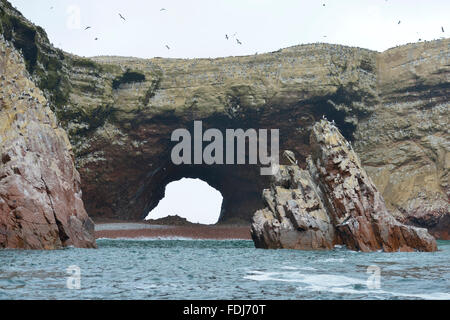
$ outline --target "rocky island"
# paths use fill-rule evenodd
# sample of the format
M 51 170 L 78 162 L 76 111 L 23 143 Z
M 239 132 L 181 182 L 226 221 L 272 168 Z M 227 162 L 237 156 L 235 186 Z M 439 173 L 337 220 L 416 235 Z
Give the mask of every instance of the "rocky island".
M 311 233 L 303 246 L 327 248 L 335 243 L 343 243 L 356 250 L 435 250 L 435 243 L 425 230 L 407 226 L 424 227 L 437 238 L 449 239 L 450 223 L 450 137 L 449 133 L 450 39 L 408 44 L 381 53 L 364 49 L 320 43 L 296 46 L 269 53 L 250 56 L 209 59 L 182 59 L 110 57 L 83 58 L 61 51 L 50 43 L 44 30 L 30 22 L 5 0 L 0 0 L 0 152 L 0 247 L 48 249 L 64 246 L 95 247 L 91 218 L 110 218 L 124 221 L 142 219 L 162 200 L 166 184 L 184 177 L 200 178 L 221 192 L 224 198 L 219 224 L 238 221 L 250 225 L 254 212 L 261 209 L 268 215 L 277 213 L 276 208 L 264 209 L 260 192 L 272 183 L 269 178 L 260 175 L 258 166 L 174 165 L 170 162 L 171 134 L 176 128 L 191 128 L 193 120 L 202 120 L 205 128 L 276 128 L 280 130 L 280 150 L 291 150 L 299 165 L 283 167 L 280 173 L 282 182 L 293 174 L 297 183 L 312 187 L 320 181 L 321 189 L 312 194 L 294 186 L 283 187 L 289 194 L 310 195 L 320 204 L 311 207 L 316 225 L 311 231 L 298 219 L 295 231 Z M 331 129 L 318 121 L 324 117 L 334 121 L 342 135 L 353 147 L 344 157 L 362 176 L 351 175 L 348 181 L 359 182 L 360 194 L 341 182 L 343 169 L 328 172 L 329 166 L 337 166 L 335 155 L 317 154 L 322 152 L 316 131 Z M 358 229 L 357 219 L 366 219 L 359 227 L 371 225 L 369 229 Z M 326 162 L 312 164 L 309 155 Z M 312 182 L 314 167 L 321 179 Z M 265 192 L 266 205 L 275 194 Z
M 331 249 L 336 245 L 344 245 L 351 250 L 368 251 L 382 250 L 386 252 L 405 251 L 437 251 L 436 240 L 425 229 L 401 224 L 388 212 L 384 200 L 363 168 L 358 157 L 351 146 L 332 123 L 323 120 L 314 125 L 311 135 L 312 156 L 307 158 L 307 170 L 302 170 L 298 166 L 292 152 L 285 152 L 286 157 L 291 161 L 291 165 L 281 166 L 277 174 L 273 176 L 271 188 L 264 190 L 263 195 L 267 207 L 255 213 L 252 226 L 252 237 L 257 247 L 264 248 L 316 249 Z

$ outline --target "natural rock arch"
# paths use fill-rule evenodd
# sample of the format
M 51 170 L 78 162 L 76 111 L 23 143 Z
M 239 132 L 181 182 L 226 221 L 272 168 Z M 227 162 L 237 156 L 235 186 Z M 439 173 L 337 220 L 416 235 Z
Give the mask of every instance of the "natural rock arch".
M 91 170 L 114 178 L 114 185 L 109 185 L 105 181 L 106 190 L 91 190 L 91 182 L 86 179 L 83 185 L 85 206 L 92 216 L 102 218 L 114 218 L 135 220 L 145 218 L 150 211 L 155 208 L 164 195 L 165 188 L 169 183 L 185 178 L 196 178 L 201 179 L 223 194 L 223 201 L 219 222 L 226 222 L 249 223 L 254 212 L 262 206 L 261 197 L 261 192 L 268 184 L 269 178 L 260 174 L 260 165 L 225 165 L 198 165 L 190 164 L 174 165 L 171 160 L 171 150 L 175 142 L 170 141 L 171 132 L 179 127 L 184 127 L 178 123 L 170 129 L 166 128 L 165 134 L 157 139 L 159 147 L 152 146 L 151 150 L 159 150 L 158 154 L 144 152 L 138 156 L 128 153 L 121 153 L 115 160 L 110 162 L 107 167 L 101 166 L 101 162 L 91 161 L 89 170 L 80 169 L 81 175 L 88 176 Z M 280 150 L 295 146 L 296 153 L 302 160 L 302 154 L 309 153 L 309 146 L 302 134 L 291 138 L 285 128 L 280 128 Z M 265 127 L 256 123 L 252 125 L 238 121 L 214 121 L 214 119 L 208 119 L 203 122 L 205 131 L 209 128 L 218 128 L 223 132 L 227 129 L 244 129 Z M 137 131 L 152 132 L 152 127 L 144 123 Z M 184 128 L 191 129 L 194 122 L 186 122 Z M 140 139 L 155 139 L 151 134 Z M 133 163 L 133 165 L 121 167 L 123 163 Z M 307 119 L 319 116 L 309 114 Z M 148 163 L 152 164 L 149 169 Z
M 113 57 L 81 58 L 54 48 L 49 42 L 44 30 L 29 22 L 5 0 L 0 0 L 0 33 L 23 53 L 28 72 L 46 96 L 61 125 L 67 132 L 73 147 L 77 167 L 81 175 L 84 202 L 90 216 L 126 219 L 140 218 L 157 202 L 164 184 L 179 176 L 203 177 L 211 184 L 219 183 L 225 197 L 222 221 L 238 216 L 246 220 L 254 211 L 265 183 L 249 169 L 226 167 L 224 172 L 205 168 L 201 170 L 180 168 L 176 171 L 166 168 L 170 174 L 160 173 L 168 164 L 170 146 L 167 142 L 173 129 L 191 127 L 193 120 L 203 120 L 210 128 L 280 128 L 280 149 L 293 149 L 302 167 L 309 150 L 308 139 L 311 126 L 324 114 L 336 123 L 347 139 L 352 141 L 362 163 L 386 201 L 389 209 L 398 219 L 434 230 L 438 237 L 449 237 L 450 192 L 448 158 L 448 109 L 449 73 L 445 62 L 448 57 L 449 39 L 408 44 L 379 53 L 365 49 L 319 43 L 295 46 L 270 53 L 249 56 L 211 59 L 145 59 Z M 234 199 L 231 190 L 240 188 L 241 199 Z M 239 203 L 240 209 L 234 212 L 233 206 Z

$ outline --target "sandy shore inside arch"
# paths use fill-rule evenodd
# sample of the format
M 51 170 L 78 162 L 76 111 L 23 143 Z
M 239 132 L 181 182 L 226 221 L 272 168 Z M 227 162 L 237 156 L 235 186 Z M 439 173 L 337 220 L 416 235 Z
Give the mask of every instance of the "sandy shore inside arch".
M 96 223 L 95 232 L 96 239 L 103 238 L 166 238 L 177 237 L 197 239 L 236 239 L 251 240 L 250 231 L 250 226 L 234 225 L 204 225 L 196 224 L 180 226 L 162 225 L 154 225 L 146 223 L 133 222 L 131 223 L 116 222 L 114 223 Z

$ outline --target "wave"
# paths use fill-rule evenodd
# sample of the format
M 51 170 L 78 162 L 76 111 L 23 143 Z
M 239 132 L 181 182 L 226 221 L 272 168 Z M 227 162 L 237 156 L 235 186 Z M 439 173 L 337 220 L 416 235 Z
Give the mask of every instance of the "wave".
M 305 266 L 307 267 L 296 267 L 288 266 L 285 266 L 281 267 L 281 269 L 290 270 L 308 270 L 312 271 L 317 270 L 316 268 Z
M 439 300 L 446 300 L 450 299 L 450 293 L 436 292 L 423 294 L 415 293 L 410 293 L 392 292 L 379 289 L 371 289 L 367 288 L 367 279 L 354 278 L 346 276 L 329 274 L 307 274 L 296 271 L 274 272 L 266 272 L 254 270 L 255 271 L 249 271 L 250 275 L 244 276 L 244 279 L 259 281 L 274 281 L 295 283 L 304 284 L 296 289 L 302 291 L 309 291 L 326 292 L 342 294 L 353 294 L 357 295 L 366 294 L 371 297 L 378 298 L 382 298 L 387 295 L 395 297 L 412 298 Z M 294 270 L 290 268 L 288 270 Z

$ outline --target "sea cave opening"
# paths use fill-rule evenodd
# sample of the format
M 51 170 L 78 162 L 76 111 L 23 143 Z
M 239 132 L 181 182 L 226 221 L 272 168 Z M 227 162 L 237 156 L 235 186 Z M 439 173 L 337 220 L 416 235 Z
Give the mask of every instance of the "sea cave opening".
M 149 212 L 145 220 L 153 220 L 173 216 L 177 216 L 181 218 L 185 218 L 188 222 L 209 225 L 216 224 L 219 220 L 221 212 L 223 197 L 221 193 L 216 189 L 212 187 L 206 182 L 200 179 L 186 178 L 168 183 L 165 188 L 164 198 L 160 200 L 157 206 Z

